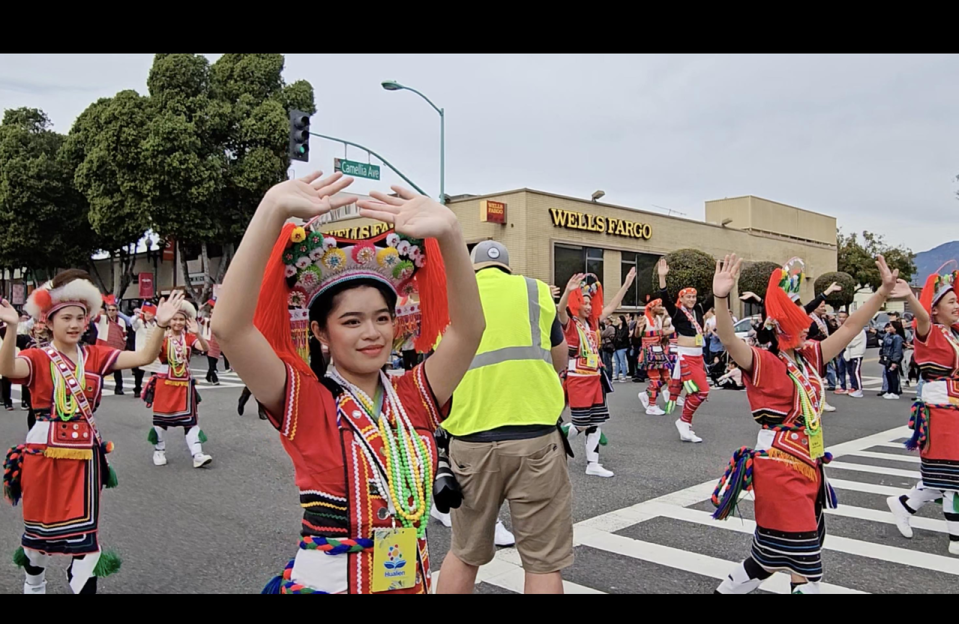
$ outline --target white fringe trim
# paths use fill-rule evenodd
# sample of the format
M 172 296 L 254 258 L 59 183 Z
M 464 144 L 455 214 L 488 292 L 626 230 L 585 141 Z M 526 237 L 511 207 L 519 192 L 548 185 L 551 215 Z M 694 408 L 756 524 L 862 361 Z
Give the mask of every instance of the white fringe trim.
M 48 282 L 41 288 L 49 290 L 53 306 L 63 302 L 76 301 L 84 303 L 90 318 L 96 317 L 102 309 L 102 296 L 98 288 L 88 280 L 76 279 L 57 289 L 50 289 L 52 282 Z M 27 313 L 35 319 L 39 319 L 43 312 L 35 302 L 35 293 L 32 293 L 24 307 Z

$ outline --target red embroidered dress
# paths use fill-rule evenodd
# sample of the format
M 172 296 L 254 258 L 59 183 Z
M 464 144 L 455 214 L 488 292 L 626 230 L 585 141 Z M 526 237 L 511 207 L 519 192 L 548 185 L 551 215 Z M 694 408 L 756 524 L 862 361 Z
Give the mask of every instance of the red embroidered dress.
M 155 376 L 155 391 L 153 403 L 153 425 L 164 427 L 184 427 L 188 429 L 196 425 L 198 421 L 197 406 L 197 395 L 190 367 L 190 362 L 193 347 L 197 340 L 196 335 L 189 333 L 183 333 L 179 337 L 167 335 L 164 339 L 159 358 L 163 371 Z
M 356 549 L 345 554 L 328 554 L 316 544 L 325 545 L 327 540 L 372 540 L 375 529 L 398 527 L 401 523 L 390 516 L 387 492 L 381 491 L 386 479 L 387 454 L 377 424 L 353 398 L 329 379 L 319 381 L 287 365 L 286 396 L 282 414 L 265 414 L 280 434 L 283 445 L 294 465 L 296 483 L 300 492 L 300 503 L 304 510 L 301 533 L 303 540 L 297 555 L 284 572 L 281 593 L 335 593 L 372 593 L 373 548 Z M 428 450 L 434 475 L 437 457 L 433 433 L 448 414 L 449 403 L 441 408 L 437 405 L 422 365 L 403 376 L 391 378 L 391 383 L 411 423 Z M 417 542 L 415 587 L 383 593 L 430 593 L 430 565 L 426 535 Z M 428 522 L 430 509 L 426 507 L 418 525 Z M 385 411 L 379 418 L 394 416 Z
M 601 425 L 609 419 L 609 412 L 602 384 L 600 368 L 602 364 L 599 354 L 600 339 L 597 332 L 589 328 L 587 324 L 571 315 L 563 329 L 569 350 L 569 361 L 566 379 L 564 384 L 570 409 L 572 424 L 578 427 L 589 427 Z
M 20 483 L 24 528 L 21 546 L 47 554 L 82 555 L 99 551 L 98 532 L 99 501 L 101 488 L 107 483 L 109 471 L 105 456 L 108 449 L 99 437 L 95 422 L 87 420 L 79 410 L 65 420 L 60 417 L 53 406 L 55 387 L 50 357 L 44 350 L 32 348 L 20 352 L 17 357 L 29 365 L 29 374 L 23 379 L 11 379 L 11 383 L 23 385 L 30 390 L 31 406 L 38 420 L 28 434 L 22 453 Z M 83 360 L 83 391 L 93 411 L 100 405 L 103 376 L 111 372 L 120 352 L 108 346 L 78 346 Z M 63 362 L 75 373 L 76 363 L 60 352 Z
M 908 446 L 921 449 L 921 463 L 922 485 L 927 488 L 959 492 L 959 328 L 935 324 L 925 338 L 916 334 L 914 359 L 920 370 L 923 382 L 913 408 L 913 416 L 909 424 L 915 433 Z

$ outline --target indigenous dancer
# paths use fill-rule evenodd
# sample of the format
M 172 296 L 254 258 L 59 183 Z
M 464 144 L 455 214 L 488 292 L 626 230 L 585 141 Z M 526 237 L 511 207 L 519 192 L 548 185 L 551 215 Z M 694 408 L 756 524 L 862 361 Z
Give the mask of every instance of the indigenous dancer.
M 187 446 L 193 458 L 193 468 L 202 468 L 212 463 L 212 457 L 202 452 L 202 443 L 206 442 L 206 437 L 198 424 L 198 411 L 199 395 L 196 389 L 196 382 L 191 373 L 190 364 L 194 345 L 198 351 L 207 351 L 210 347 L 203 338 L 197 335 L 199 330 L 196 320 L 196 310 L 192 304 L 183 300 L 168 326 L 158 325 L 161 330 L 167 330 L 160 352 L 161 371 L 151 378 L 143 397 L 148 407 L 153 407 L 153 426 L 148 435 L 148 440 L 154 447 L 153 462 L 155 466 L 167 465 L 165 442 L 165 432 L 170 427 L 180 427 L 184 429 Z
M 18 334 L 17 339 L 17 346 L 20 351 L 28 349 L 44 349 L 48 347 L 52 338 L 48 328 L 47 323 L 41 320 L 33 322 L 28 334 Z M 22 406 L 28 410 L 27 422 L 28 424 L 28 431 L 33 428 L 36 421 L 36 416 L 32 407 L 29 387 L 24 384 L 21 388 L 21 394 Z
M 373 191 L 373 200 L 359 200 L 360 215 L 393 224 L 395 229 L 366 240 L 349 240 L 320 233 L 318 216 L 357 200 L 337 193 L 353 181 L 338 174 L 321 180 L 318 173 L 273 186 L 259 206 L 224 279 L 212 327 L 235 369 L 266 412 L 292 461 L 304 513 L 299 550 L 284 572 L 269 583 L 263 593 L 430 593 L 430 565 L 426 537 L 437 458 L 433 433 L 446 416 L 453 390 L 470 366 L 485 326 L 476 280 L 459 224 L 453 212 L 429 198 L 395 186 L 396 197 Z M 394 336 L 394 312 L 398 293 L 409 295 L 418 290 L 422 323 L 418 349 L 426 351 L 449 321 L 449 327 L 431 358 L 405 375 L 390 379 L 382 370 L 389 358 Z M 320 344 L 329 346 L 332 364 L 328 371 Z M 309 219 L 307 226 L 283 225 L 290 218 Z
M 737 451 L 713 494 L 716 519 L 724 519 L 734 512 L 742 491 L 753 489 L 756 528 L 750 556 L 733 570 L 715 593 L 744 594 L 756 589 L 777 570 L 792 574 L 792 593 L 817 594 L 823 573 L 821 550 L 825 534 L 824 506 L 837 507 L 837 499 L 822 470 L 832 457 L 824 449 L 822 417 L 825 394 L 823 377 L 826 362 L 836 356 L 858 333 L 855 329 L 869 321 L 888 297 L 904 297 L 910 288 L 890 270 L 881 255 L 875 261 L 883 282 L 878 291 L 853 314 L 847 323 L 822 341 L 807 340 L 810 318 L 788 297 L 787 292 L 798 293 L 802 278 L 802 263 L 797 259 L 790 260 L 784 269 L 776 269 L 769 280 L 764 307 L 765 315 L 764 332 L 772 334 L 770 351 L 752 347 L 736 337 L 727 299 L 737 282 L 742 261 L 733 254 L 718 262 L 713 284 L 718 334 L 728 354 L 740 367 L 754 418 L 761 426 L 755 450 L 744 447 Z
M 200 326 L 202 338 L 206 341 L 209 346 L 206 356 L 208 361 L 208 371 L 206 377 L 206 381 L 216 386 L 220 385 L 217 373 L 217 365 L 221 354 L 221 350 L 218 343 L 212 334 L 210 321 L 215 304 L 215 299 L 209 299 L 201 311 L 198 320 Z
M 669 358 L 670 338 L 675 331 L 666 312 L 661 299 L 655 299 L 645 305 L 645 325 L 642 336 L 642 347 L 639 355 L 638 366 L 641 370 L 645 370 L 649 379 L 647 389 L 638 395 L 647 415 L 662 415 L 666 413 L 656 404 L 661 389 L 670 379 L 671 367 Z
M 14 505 L 23 497 L 24 534 L 13 561 L 26 570 L 25 594 L 46 594 L 45 570 L 51 555 L 73 556 L 66 575 L 73 593 L 96 593 L 97 579 L 119 570 L 120 560 L 114 553 L 101 553 L 98 537 L 98 522 L 101 487 L 115 487 L 118 479 L 105 458 L 114 446 L 101 438 L 93 414 L 100 402 L 104 377 L 114 371 L 144 365 L 154 358 L 161 345 L 158 335 L 139 352 L 122 352 L 109 347 L 79 345 L 89 318 L 101 312 L 102 296 L 85 272 L 74 269 L 62 272 L 32 293 L 25 307 L 35 319 L 44 321 L 52 328 L 53 342 L 45 349 L 28 348 L 14 358 L 14 341 L 5 341 L 0 351 L 0 374 L 9 375 L 31 390 L 31 403 L 37 419 L 24 444 L 11 448 L 4 463 L 4 495 Z M 20 317 L 5 299 L 0 310 L 0 319 L 15 327 Z M 174 296 L 170 304 L 160 303 L 159 318 L 169 321 L 179 300 Z
M 675 423 L 682 441 L 696 443 L 703 442 L 691 428 L 694 414 L 701 404 L 707 399 L 709 388 L 703 356 L 704 337 L 703 333 L 704 313 L 702 305 L 697 303 L 697 291 L 693 288 L 684 288 L 680 291 L 675 305 L 670 298 L 666 286 L 666 277 L 670 268 L 663 257 L 657 265 L 660 288 L 660 297 L 671 319 L 677 335 L 677 359 L 673 367 L 666 407 L 666 413 L 672 413 L 683 389 L 687 393 L 681 417 Z
M 610 418 L 601 370 L 602 364 L 599 353 L 600 338 L 597 324 L 615 312 L 635 278 L 635 267 L 629 273 L 623 285 L 609 305 L 604 307 L 602 286 L 595 274 L 576 274 L 570 279 L 558 305 L 558 320 L 562 324 L 569 350 L 569 362 L 564 386 L 570 410 L 572 425 L 565 428 L 569 440 L 584 431 L 587 465 L 585 474 L 606 478 L 613 477 L 614 473 L 604 468 L 599 462 L 599 446 L 606 443 L 600 426 Z
M 926 503 L 941 498 L 949 539 L 948 553 L 959 556 L 959 411 L 959 304 L 956 291 L 959 277 L 959 271 L 944 275 L 933 274 L 927 280 L 918 301 L 910 292 L 909 307 L 914 313 L 914 359 L 920 369 L 921 381 L 909 424 L 914 433 L 906 445 L 910 450 L 921 450 L 921 480 L 907 495 L 888 497 L 887 503 L 895 518 L 897 527 L 904 537 L 911 538 L 913 534 L 909 519 Z
M 151 303 L 144 303 L 133 319 L 132 326 L 135 333 L 135 346 L 136 350 L 142 349 L 156 329 L 156 318 L 157 306 Z M 160 367 L 159 358 L 142 368 L 138 367 L 133 369 L 135 383 L 134 392 L 134 398 L 141 399 L 143 377 L 148 370 L 151 375 L 159 371 Z

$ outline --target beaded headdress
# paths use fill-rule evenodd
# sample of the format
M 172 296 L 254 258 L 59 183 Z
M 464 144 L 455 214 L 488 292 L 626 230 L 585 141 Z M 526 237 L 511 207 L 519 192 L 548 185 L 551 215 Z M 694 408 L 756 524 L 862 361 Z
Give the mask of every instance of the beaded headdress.
M 779 348 L 797 348 L 802 342 L 802 332 L 809 329 L 810 320 L 801 307 L 795 304 L 804 276 L 804 263 L 798 258 L 792 258 L 781 268 L 775 269 L 769 279 L 764 303 L 766 313 L 765 328 L 775 330 Z
M 676 306 L 682 306 L 682 299 L 687 295 L 691 294 L 696 295 L 697 291 L 695 288 L 690 287 L 681 289 L 677 297 Z
M 394 342 L 393 346 L 394 350 L 399 350 L 409 339 L 418 337 L 421 317 L 419 306 L 419 302 L 409 297 L 401 297 L 397 302 L 395 314 L 396 318 L 394 336 Z
M 66 307 L 73 306 L 81 307 L 89 317 L 97 317 L 100 313 L 103 301 L 102 296 L 98 288 L 87 279 L 78 278 L 68 282 L 57 288 L 53 288 L 53 281 L 48 282 L 32 292 L 24 307 L 25 311 L 34 319 L 46 321 L 58 311 Z
M 956 264 L 956 260 L 950 260 L 928 277 L 920 296 L 920 302 L 925 310 L 931 314 L 933 308 L 948 292 L 956 290 L 959 285 L 959 271 L 954 271 L 950 273 L 940 274 L 939 271 L 951 264 Z
M 370 239 L 359 240 L 325 234 L 319 231 L 319 219 L 314 219 L 305 225 L 286 224 L 275 245 L 265 273 L 255 316 L 255 324 L 278 354 L 300 370 L 309 371 L 309 309 L 321 296 L 335 286 L 352 281 L 371 281 L 385 285 L 400 297 L 419 295 L 420 331 L 416 341 L 416 350 L 427 351 L 440 333 L 449 324 L 444 266 L 437 242 L 433 239 L 420 240 L 408 237 L 390 230 Z
M 583 279 L 580 283 L 580 288 L 573 290 L 568 300 L 568 307 L 573 316 L 578 317 L 586 298 L 589 298 L 591 305 L 591 313 L 589 318 L 590 326 L 594 328 L 598 326 L 598 322 L 603 310 L 603 288 L 596 275 L 589 273 Z

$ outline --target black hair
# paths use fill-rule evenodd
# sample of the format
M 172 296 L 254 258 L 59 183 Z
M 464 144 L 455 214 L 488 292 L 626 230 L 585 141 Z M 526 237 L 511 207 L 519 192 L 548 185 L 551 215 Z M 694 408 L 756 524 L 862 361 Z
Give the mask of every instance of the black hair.
M 321 329 L 326 329 L 328 318 L 336 304 L 338 296 L 350 289 L 362 287 L 372 287 L 379 291 L 386 303 L 391 315 L 395 317 L 395 311 L 397 300 L 397 294 L 390 288 L 381 282 L 370 279 L 359 279 L 345 281 L 332 287 L 317 299 L 309 309 L 310 327 L 315 320 Z M 321 344 L 310 329 L 309 347 L 310 357 L 310 367 L 319 380 L 323 380 L 327 369 L 327 362 L 323 354 Z

